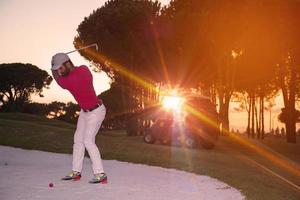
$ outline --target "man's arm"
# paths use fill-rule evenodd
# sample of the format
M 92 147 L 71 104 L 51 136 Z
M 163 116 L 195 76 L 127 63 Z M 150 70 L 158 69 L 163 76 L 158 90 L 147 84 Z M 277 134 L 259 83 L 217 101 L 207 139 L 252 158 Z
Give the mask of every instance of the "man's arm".
M 57 83 L 59 78 L 60 74 L 59 76 L 58 70 L 52 70 L 52 73 L 53 77 L 56 81 Z

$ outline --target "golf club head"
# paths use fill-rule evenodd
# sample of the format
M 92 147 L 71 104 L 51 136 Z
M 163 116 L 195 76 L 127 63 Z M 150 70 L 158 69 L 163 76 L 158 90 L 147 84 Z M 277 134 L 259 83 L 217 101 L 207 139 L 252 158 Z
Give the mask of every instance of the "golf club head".
M 95 43 L 95 48 L 97 52 L 98 50 L 98 45 L 99 44 Z

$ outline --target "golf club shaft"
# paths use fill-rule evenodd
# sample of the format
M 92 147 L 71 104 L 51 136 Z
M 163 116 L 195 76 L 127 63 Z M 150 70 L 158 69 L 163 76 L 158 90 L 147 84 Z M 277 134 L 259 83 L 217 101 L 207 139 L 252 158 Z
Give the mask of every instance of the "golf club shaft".
M 98 47 L 97 43 L 93 43 L 93 44 L 85 46 L 86 47 L 82 47 L 78 49 L 76 49 L 66 53 L 67 54 L 73 53 L 73 52 L 82 50 L 90 47 L 95 46 L 95 47 L 98 52 Z

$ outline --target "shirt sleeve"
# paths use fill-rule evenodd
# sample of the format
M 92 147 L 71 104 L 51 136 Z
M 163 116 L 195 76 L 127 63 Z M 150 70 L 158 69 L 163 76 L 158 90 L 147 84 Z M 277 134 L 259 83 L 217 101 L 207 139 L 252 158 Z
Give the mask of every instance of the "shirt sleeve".
M 84 76 L 90 78 L 88 79 L 92 79 L 92 74 L 88 67 L 85 65 L 81 65 L 80 67 L 82 72 L 84 73 Z
M 61 80 L 62 79 L 61 75 L 60 77 L 57 70 L 52 70 L 52 73 L 53 77 L 58 84 L 58 85 L 64 89 L 65 89 L 65 87 Z
M 63 79 L 63 77 L 59 77 L 57 80 L 58 85 L 64 89 L 66 89 L 66 83 Z

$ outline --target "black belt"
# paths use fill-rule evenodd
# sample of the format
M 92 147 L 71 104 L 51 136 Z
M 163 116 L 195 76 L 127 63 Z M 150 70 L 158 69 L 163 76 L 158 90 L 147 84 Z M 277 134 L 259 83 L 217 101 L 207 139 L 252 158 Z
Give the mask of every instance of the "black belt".
M 96 109 L 102 105 L 102 102 L 99 103 L 95 106 L 89 109 L 81 109 L 85 112 L 90 112 Z

